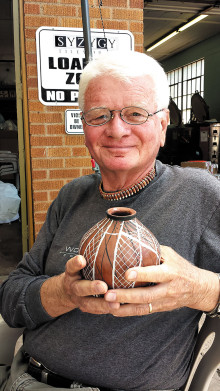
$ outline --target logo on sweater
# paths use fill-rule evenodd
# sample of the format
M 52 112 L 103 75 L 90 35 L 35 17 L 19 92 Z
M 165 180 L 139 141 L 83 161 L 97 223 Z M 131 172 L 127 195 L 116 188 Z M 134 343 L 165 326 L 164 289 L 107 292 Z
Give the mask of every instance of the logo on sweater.
M 66 246 L 65 249 L 66 250 L 60 251 L 60 255 L 61 253 L 64 257 L 69 256 L 69 258 L 73 257 L 79 254 L 79 249 L 78 247 Z

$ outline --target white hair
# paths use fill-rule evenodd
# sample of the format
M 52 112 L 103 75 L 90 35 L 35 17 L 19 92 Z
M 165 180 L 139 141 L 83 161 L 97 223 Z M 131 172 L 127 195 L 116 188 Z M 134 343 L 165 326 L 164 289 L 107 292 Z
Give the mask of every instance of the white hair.
M 112 76 L 127 83 L 133 82 L 133 79 L 140 76 L 149 76 L 152 78 L 154 85 L 155 100 L 156 106 L 156 110 L 163 108 L 167 108 L 169 104 L 169 88 L 166 74 L 160 64 L 150 56 L 143 53 L 131 51 L 121 52 L 112 51 L 101 55 L 96 59 L 90 61 L 84 69 L 80 78 L 78 102 L 80 110 L 84 111 L 84 99 L 86 90 L 91 80 L 97 77 L 105 75 Z

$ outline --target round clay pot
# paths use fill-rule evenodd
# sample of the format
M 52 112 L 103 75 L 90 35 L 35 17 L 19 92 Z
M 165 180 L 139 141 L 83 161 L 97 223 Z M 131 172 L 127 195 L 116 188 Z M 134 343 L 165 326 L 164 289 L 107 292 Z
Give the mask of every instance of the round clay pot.
M 160 245 L 155 237 L 136 217 L 136 211 L 130 208 L 120 207 L 115 207 L 107 210 L 107 216 L 91 228 L 83 237 L 80 243 L 79 253 L 84 256 L 87 262 L 86 266 L 82 271 L 84 278 L 90 280 L 104 280 L 110 288 L 131 288 L 139 286 L 145 286 L 149 284 L 145 283 L 138 283 L 127 281 L 124 276 L 126 270 L 133 267 L 155 265 L 160 264 Z

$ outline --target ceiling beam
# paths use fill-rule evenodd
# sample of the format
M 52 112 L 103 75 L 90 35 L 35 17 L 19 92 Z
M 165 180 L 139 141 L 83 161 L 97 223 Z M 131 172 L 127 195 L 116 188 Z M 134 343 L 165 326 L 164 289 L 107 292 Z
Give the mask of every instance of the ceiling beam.
M 176 18 L 156 17 L 145 17 L 142 19 L 147 20 L 164 21 L 177 21 L 177 19 Z M 200 23 L 211 24 L 215 24 L 219 25 L 219 21 L 211 21 L 207 19 L 207 20 L 200 21 L 202 22 Z M 178 19 L 178 22 L 181 22 L 186 23 L 187 21 L 187 19 Z
M 204 11 L 204 7 L 202 7 L 202 8 L 195 5 L 195 3 L 192 3 L 193 5 L 189 7 L 190 6 L 185 7 L 185 6 L 176 5 L 172 6 L 168 5 L 162 5 L 152 4 L 152 3 L 144 7 L 144 11 L 159 11 L 174 12 L 183 13 L 181 12 L 188 13 L 193 13 L 191 12 L 198 13 Z M 214 3 L 211 7 L 209 3 L 206 8 L 205 6 L 206 12 L 207 13 L 211 15 L 212 14 L 219 14 L 220 12 L 220 5 L 214 5 Z

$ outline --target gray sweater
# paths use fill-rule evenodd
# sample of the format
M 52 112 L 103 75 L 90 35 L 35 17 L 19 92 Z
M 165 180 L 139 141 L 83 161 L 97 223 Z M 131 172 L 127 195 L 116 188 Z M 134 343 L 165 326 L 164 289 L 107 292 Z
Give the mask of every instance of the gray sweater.
M 202 312 L 188 308 L 183 308 L 169 312 L 155 313 L 147 316 L 118 318 L 110 315 L 95 315 L 84 313 L 77 309 L 57 318 L 51 318 L 42 307 L 39 294 L 41 285 L 48 277 L 64 272 L 66 261 L 78 253 L 80 239 L 87 230 L 104 217 L 107 209 L 114 206 L 129 206 L 137 211 L 137 218 L 154 233 L 160 244 L 170 246 L 185 258 L 199 267 L 217 272 L 220 270 L 219 256 L 220 238 L 220 182 L 204 170 L 166 166 L 157 160 L 157 174 L 154 180 L 138 194 L 125 200 L 114 202 L 103 200 L 98 191 L 100 176 L 96 175 L 85 176 L 74 180 L 61 189 L 58 196 L 49 208 L 46 220 L 31 251 L 25 254 L 17 268 L 2 285 L 0 291 L 0 306 L 2 315 L 8 324 L 15 327 L 25 326 L 24 347 L 27 352 L 51 370 L 63 376 L 87 384 L 118 389 L 144 391 L 151 389 L 177 388 L 185 383 L 196 339 L 198 322 Z

